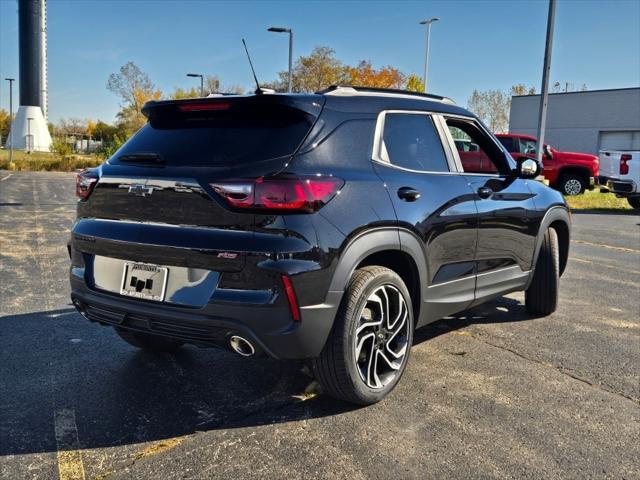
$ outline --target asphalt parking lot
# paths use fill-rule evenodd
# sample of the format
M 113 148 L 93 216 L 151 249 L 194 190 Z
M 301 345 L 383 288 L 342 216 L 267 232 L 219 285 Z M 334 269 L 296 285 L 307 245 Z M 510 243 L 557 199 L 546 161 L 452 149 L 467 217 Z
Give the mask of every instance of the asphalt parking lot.
M 74 215 L 73 174 L 0 172 L 0 476 L 5 479 L 206 478 L 640 478 L 640 215 L 575 214 L 570 261 L 562 281 L 559 311 L 547 318 L 530 318 L 524 311 L 522 294 L 511 295 L 418 331 L 409 366 L 401 383 L 389 399 L 369 408 L 356 408 L 321 395 L 302 364 L 246 359 L 222 351 L 187 348 L 175 355 L 144 355 L 120 340 L 112 330 L 88 323 L 69 306 L 66 241 Z

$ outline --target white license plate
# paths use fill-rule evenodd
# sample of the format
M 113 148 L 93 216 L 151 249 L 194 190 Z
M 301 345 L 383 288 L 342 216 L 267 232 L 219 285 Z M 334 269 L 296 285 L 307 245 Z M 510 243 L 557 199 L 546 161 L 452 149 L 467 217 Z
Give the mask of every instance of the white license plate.
M 149 264 L 130 262 L 125 262 L 123 271 L 122 282 L 120 291 L 121 295 L 143 299 L 157 301 L 163 301 L 165 294 L 168 275 L 168 268 Z

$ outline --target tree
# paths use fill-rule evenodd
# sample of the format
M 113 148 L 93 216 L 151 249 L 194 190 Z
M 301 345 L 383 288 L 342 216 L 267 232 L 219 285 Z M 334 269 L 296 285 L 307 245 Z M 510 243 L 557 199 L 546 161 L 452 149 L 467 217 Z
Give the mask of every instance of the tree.
M 9 134 L 9 114 L 5 109 L 0 109 L 0 144 L 4 144 Z
M 414 74 L 410 74 L 406 79 L 405 89 L 409 91 L 424 93 L 424 84 L 421 78 Z
M 529 95 L 537 93 L 535 87 L 527 87 L 523 84 L 516 84 L 511 87 L 507 93 L 499 90 L 492 90 L 482 91 L 474 90 L 467 103 L 467 108 L 476 114 L 493 132 L 500 133 L 508 131 L 511 102 L 511 97 L 519 95 Z
M 239 85 L 229 84 L 230 85 L 225 85 L 221 86 L 219 91 L 225 93 L 229 93 L 237 95 L 241 95 L 245 93 L 245 88 Z
M 177 87 L 175 87 L 173 92 L 169 96 L 169 98 L 175 100 L 192 98 L 196 98 L 200 97 L 200 92 L 199 88 L 193 87 L 189 89 L 184 89 Z
M 221 91 L 220 88 L 220 82 L 219 78 L 215 75 L 207 75 L 204 80 L 204 84 L 205 94 L 217 93 Z
M 121 105 L 122 109 L 117 115 L 120 123 L 124 129 L 130 133 L 138 129 L 144 124 L 146 120 L 141 112 L 142 107 L 147 101 L 160 99 L 162 93 L 155 86 L 147 74 L 140 69 L 134 62 L 129 62 L 120 68 L 119 72 L 110 74 L 107 83 L 107 89 L 120 97 L 122 101 Z
M 511 87 L 510 92 L 511 96 L 531 95 L 536 93 L 536 91 L 535 87 L 531 86 L 532 87 L 527 87 L 523 84 L 516 84 Z
M 114 138 L 118 133 L 117 127 L 108 124 L 98 119 L 93 130 L 93 137 L 98 140 L 108 143 L 108 142 L 112 142 Z
M 77 118 L 69 118 L 67 119 L 61 118 L 58 123 L 56 129 L 56 133 L 61 134 L 67 136 L 81 136 L 87 134 L 87 125 L 85 121 L 81 119 Z
M 310 55 L 306 57 L 302 56 L 296 61 L 293 71 L 293 90 L 296 92 L 314 92 L 335 84 L 345 83 L 347 76 L 345 68 L 341 61 L 335 57 L 335 52 L 332 48 L 324 46 L 318 46 L 313 49 Z M 285 91 L 288 79 L 288 71 L 279 72 L 279 79 L 273 83 L 277 91 Z
M 480 91 L 474 90 L 467 104 L 467 108 L 476 114 L 493 132 L 499 133 L 508 131 L 508 125 L 510 105 L 510 95 L 497 90 Z
M 346 71 L 348 82 L 352 85 L 372 87 L 383 88 L 392 88 L 399 89 L 403 87 L 405 82 L 405 75 L 395 68 L 390 66 L 384 67 L 377 70 L 373 67 L 370 61 L 363 60 L 355 67 L 346 67 Z

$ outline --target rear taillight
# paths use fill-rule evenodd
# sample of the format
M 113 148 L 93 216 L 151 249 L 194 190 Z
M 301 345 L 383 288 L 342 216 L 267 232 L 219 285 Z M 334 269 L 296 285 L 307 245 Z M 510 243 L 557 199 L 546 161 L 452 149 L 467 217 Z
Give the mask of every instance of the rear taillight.
M 619 172 L 621 175 L 625 175 L 629 173 L 629 166 L 627 162 L 631 160 L 633 155 L 629 154 L 622 154 L 620 157 L 620 163 Z
M 90 195 L 98 180 L 98 175 L 94 171 L 90 170 L 85 170 L 78 173 L 76 177 L 76 196 L 81 200 L 86 200 Z
M 312 213 L 318 210 L 333 198 L 344 184 L 342 180 L 334 177 L 317 175 L 312 177 L 262 177 L 255 180 L 223 182 L 211 184 L 212 188 L 227 201 L 230 206 L 236 208 L 266 211 L 300 213 Z

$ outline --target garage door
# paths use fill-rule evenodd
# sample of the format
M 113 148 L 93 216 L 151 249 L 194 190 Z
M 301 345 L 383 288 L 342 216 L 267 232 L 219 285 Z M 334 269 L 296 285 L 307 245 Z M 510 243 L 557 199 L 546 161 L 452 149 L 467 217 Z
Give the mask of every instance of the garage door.
M 600 150 L 640 150 L 640 130 L 633 131 L 600 131 Z

